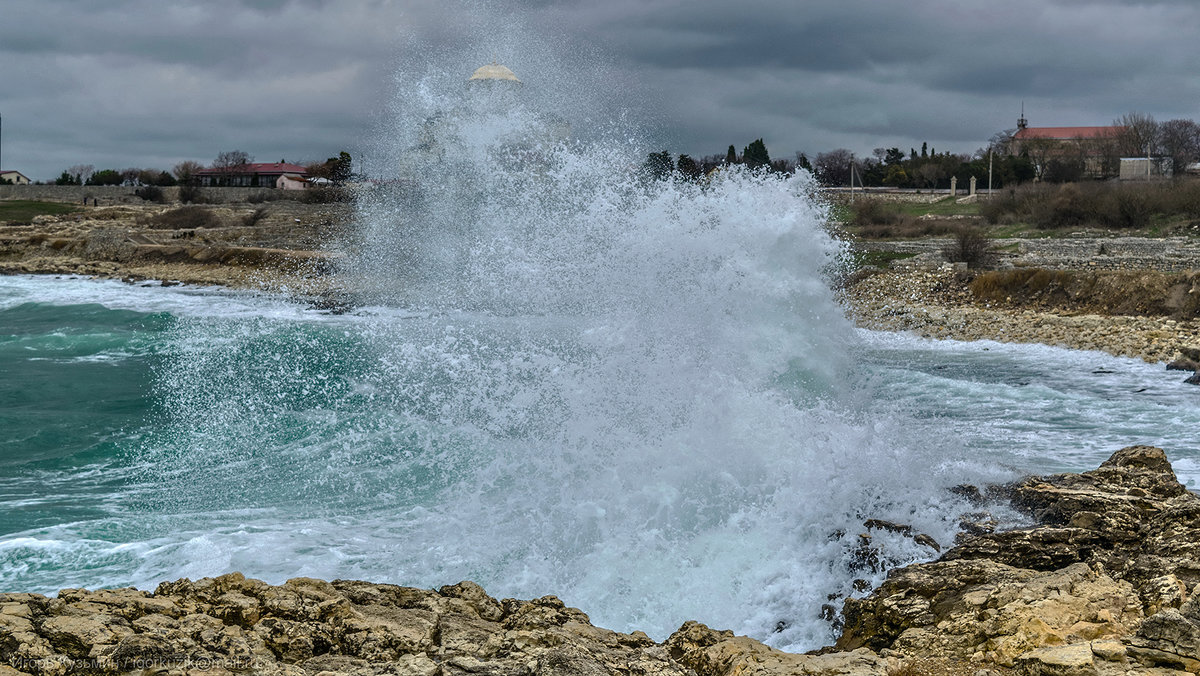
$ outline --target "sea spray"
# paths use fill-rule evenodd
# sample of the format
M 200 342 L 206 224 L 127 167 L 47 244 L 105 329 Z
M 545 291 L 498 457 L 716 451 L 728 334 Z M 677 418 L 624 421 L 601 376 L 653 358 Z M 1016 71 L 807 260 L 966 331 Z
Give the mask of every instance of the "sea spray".
M 356 314 L 317 323 L 199 318 L 181 322 L 174 338 L 178 357 L 158 380 L 170 424 L 146 445 L 164 489 L 150 511 L 174 515 L 197 532 L 175 555 L 196 558 L 188 574 L 215 574 L 231 567 L 272 578 L 294 574 L 352 577 L 426 586 L 473 579 L 500 596 L 559 595 L 603 625 L 665 636 L 685 620 L 697 619 L 791 647 L 813 648 L 831 639 L 831 607 L 894 564 L 933 553 L 898 534 L 873 533 L 866 549 L 859 534 L 870 517 L 900 521 L 947 541 L 953 515 L 940 488 L 952 479 L 938 469 L 952 442 L 922 439 L 924 427 L 879 405 L 851 358 L 857 335 L 833 299 L 825 275 L 844 255 L 808 173 L 783 176 L 728 166 L 698 181 L 656 180 L 639 171 L 645 151 L 636 134 L 612 129 L 583 141 L 534 88 L 432 78 L 403 89 L 393 134 L 380 139 L 379 155 L 396 159 L 395 177 L 364 189 L 341 280 L 362 306 Z
M 1185 484 L 1197 485 L 1194 389 L 1158 366 L 1101 354 L 1013 344 L 932 342 L 909 336 L 860 332 L 851 344 L 842 383 L 799 414 L 782 405 L 746 406 L 709 423 L 714 429 L 741 419 L 745 449 L 740 459 L 710 459 L 713 447 L 697 427 L 695 464 L 640 461 L 634 452 L 654 442 L 613 447 L 614 469 L 582 466 L 577 473 L 599 477 L 592 486 L 556 465 L 539 466 L 536 443 L 524 444 L 515 428 L 505 436 L 440 422 L 436 390 L 420 382 L 396 383 L 400 360 L 385 361 L 388 334 L 404 338 L 398 326 L 412 325 L 410 343 L 434 355 L 445 353 L 441 315 L 382 306 L 341 315 L 324 314 L 283 298 L 218 290 L 130 286 L 114 281 L 22 276 L 0 278 L 0 325 L 7 327 L 0 363 L 29 375 L 3 380 L 11 418 L 34 430 L 40 418 L 91 442 L 81 453 L 59 444 L 14 444 L 0 475 L 0 590 L 52 593 L 63 587 L 135 586 L 152 590 L 160 581 L 238 571 L 275 582 L 298 575 L 368 579 L 428 587 L 470 577 L 498 595 L 527 597 L 556 592 L 604 625 L 665 635 L 685 619 L 698 619 L 796 648 L 814 647 L 829 637 L 828 615 L 857 579 L 880 580 L 858 535 L 867 534 L 887 565 L 933 554 L 902 536 L 864 527 L 872 516 L 909 524 L 947 544 L 958 506 L 944 502 L 944 487 L 964 480 L 981 486 L 1019 473 L 1091 470 L 1116 448 L 1145 441 L 1167 448 Z M 158 362 L 155 390 L 143 391 L 148 368 Z M 496 383 L 512 375 L 485 359 Z M 98 377 L 80 378 L 80 364 L 96 366 Z

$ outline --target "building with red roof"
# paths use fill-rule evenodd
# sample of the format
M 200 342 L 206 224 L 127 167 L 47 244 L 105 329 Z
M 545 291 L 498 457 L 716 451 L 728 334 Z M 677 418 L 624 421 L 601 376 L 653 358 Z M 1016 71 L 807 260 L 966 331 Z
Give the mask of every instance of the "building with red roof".
M 6 182 L 18 185 L 31 183 L 30 179 L 19 171 L 13 170 L 0 170 L 0 182 Z
M 276 188 L 279 184 L 279 179 L 284 176 L 302 179 L 306 178 L 308 173 L 305 167 L 290 163 L 280 162 L 278 163 L 248 163 L 225 167 L 203 169 L 193 173 L 193 178 L 200 186 L 249 187 Z
M 1102 126 L 1030 127 L 1023 113 L 1018 122 L 1018 129 L 1011 139 L 1010 152 L 1015 155 L 1027 155 L 1036 166 L 1040 178 L 1047 172 L 1069 167 L 1084 176 L 1098 178 L 1118 175 L 1119 163 L 1118 140 L 1126 127 L 1114 125 Z

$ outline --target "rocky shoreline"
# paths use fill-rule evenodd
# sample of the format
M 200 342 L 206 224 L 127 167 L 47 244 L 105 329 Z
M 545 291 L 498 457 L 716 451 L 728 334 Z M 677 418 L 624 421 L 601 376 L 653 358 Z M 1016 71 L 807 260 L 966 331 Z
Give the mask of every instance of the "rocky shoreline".
M 338 262 L 326 245 L 342 236 L 353 215 L 347 204 L 313 205 L 282 201 L 262 204 L 228 204 L 200 206 L 129 204 L 83 209 L 73 214 L 36 216 L 30 223 L 0 223 L 0 274 L 82 275 L 145 282 L 215 285 L 312 295 L 337 295 L 336 278 L 328 274 Z M 892 331 L 912 331 L 928 338 L 1040 343 L 1140 358 L 1151 362 L 1175 360 L 1184 347 L 1195 347 L 1200 337 L 1200 320 L 1155 315 L 1133 316 L 1111 312 L 1065 312 L 1022 302 L 1006 304 L 981 301 L 968 291 L 959 271 L 945 267 L 909 265 L 882 272 L 854 277 L 839 293 L 850 315 L 861 327 Z M 1111 249 L 1102 258 L 1111 258 L 1118 245 L 1142 256 L 1119 258 L 1144 262 L 1146 251 L 1122 240 L 1079 240 L 1052 243 L 1025 242 L 1032 252 L 1018 262 L 1093 269 L 1098 249 Z M 1171 245 L 1178 260 L 1193 261 L 1189 242 L 1155 242 L 1150 244 Z M 891 244 L 898 251 L 920 245 L 936 254 L 938 240 Z M 187 210 L 206 212 L 201 218 Z
M 261 204 L 181 205 L 129 204 L 83 209 L 72 214 L 35 216 L 30 223 L 0 223 L 0 274 L 80 275 L 137 282 L 154 281 L 170 284 L 218 285 L 236 288 L 314 292 L 326 290 L 336 255 L 324 251 L 324 244 L 338 237 L 352 216 L 347 204 L 304 204 L 285 200 Z
M 936 560 L 891 570 L 882 586 L 862 598 L 846 600 L 841 612 L 842 634 L 834 646 L 806 654 L 783 653 L 754 640 L 689 621 L 660 644 L 639 631 L 627 634 L 592 626 L 586 614 L 551 596 L 533 600 L 494 599 L 470 581 L 429 590 L 357 581 L 296 579 L 274 586 L 233 573 L 219 577 L 161 583 L 155 591 L 64 589 L 55 598 L 25 593 L 0 594 L 0 676 L 122 673 L 159 674 L 432 675 L 498 674 L 740 676 L 779 674 L 849 675 L 1128 674 L 1158 675 L 1200 673 L 1200 498 L 1179 484 L 1163 450 L 1141 446 L 1122 449 L 1092 472 L 1027 478 L 989 491 L 962 485 L 955 492 L 976 499 L 980 512 L 964 523 L 958 543 Z M 985 513 L 991 499 L 1028 513 L 1033 526 L 994 532 Z
M 1155 362 L 1171 361 L 1200 341 L 1200 320 L 1153 316 L 1137 316 L 1085 313 L 1068 314 L 1029 307 L 1005 307 L 975 298 L 960 277 L 960 272 L 947 267 L 892 270 L 862 277 L 844 287 L 839 293 L 849 314 L 859 327 L 889 331 L 911 331 L 923 337 L 966 341 L 989 340 L 1004 342 L 1038 343 L 1082 350 L 1093 350 Z

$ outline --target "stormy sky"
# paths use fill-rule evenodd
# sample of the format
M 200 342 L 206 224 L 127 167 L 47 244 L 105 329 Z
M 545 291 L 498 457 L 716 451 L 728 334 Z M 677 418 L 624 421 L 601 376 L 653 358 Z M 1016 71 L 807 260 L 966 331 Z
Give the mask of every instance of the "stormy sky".
M 974 152 L 996 132 L 1014 127 L 1022 105 L 1033 126 L 1104 125 L 1133 110 L 1165 119 L 1200 119 L 1200 6 L 1196 0 L 1006 0 L 999 2 L 928 0 L 524 0 L 213 0 L 204 2 L 41 0 L 0 0 L 0 107 L 3 169 L 18 169 L 35 180 L 51 180 L 69 166 L 170 168 L 184 159 L 208 164 L 220 151 L 242 149 L 259 161 L 315 161 L 345 150 L 368 161 L 414 90 L 413 75 L 434 65 L 463 79 L 492 57 L 511 66 L 533 92 L 574 99 L 578 128 L 618 118 L 637 128 L 647 149 L 707 155 L 763 137 L 774 158 L 844 147 L 864 156 L 877 147 L 918 147 L 925 141 L 939 151 Z

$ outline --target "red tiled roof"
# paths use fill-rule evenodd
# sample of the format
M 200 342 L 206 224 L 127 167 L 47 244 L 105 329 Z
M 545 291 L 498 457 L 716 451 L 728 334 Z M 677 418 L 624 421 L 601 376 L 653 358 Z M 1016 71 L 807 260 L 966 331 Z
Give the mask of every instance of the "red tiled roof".
M 1117 135 L 1124 127 L 1116 126 L 1094 126 L 1092 127 L 1028 127 L 1017 131 L 1013 138 L 1021 140 L 1036 139 L 1065 140 L 1102 138 Z
M 215 169 L 209 168 L 197 171 L 192 175 L 226 174 L 235 173 L 266 174 L 307 174 L 306 167 L 289 163 L 248 163 L 224 169 Z

